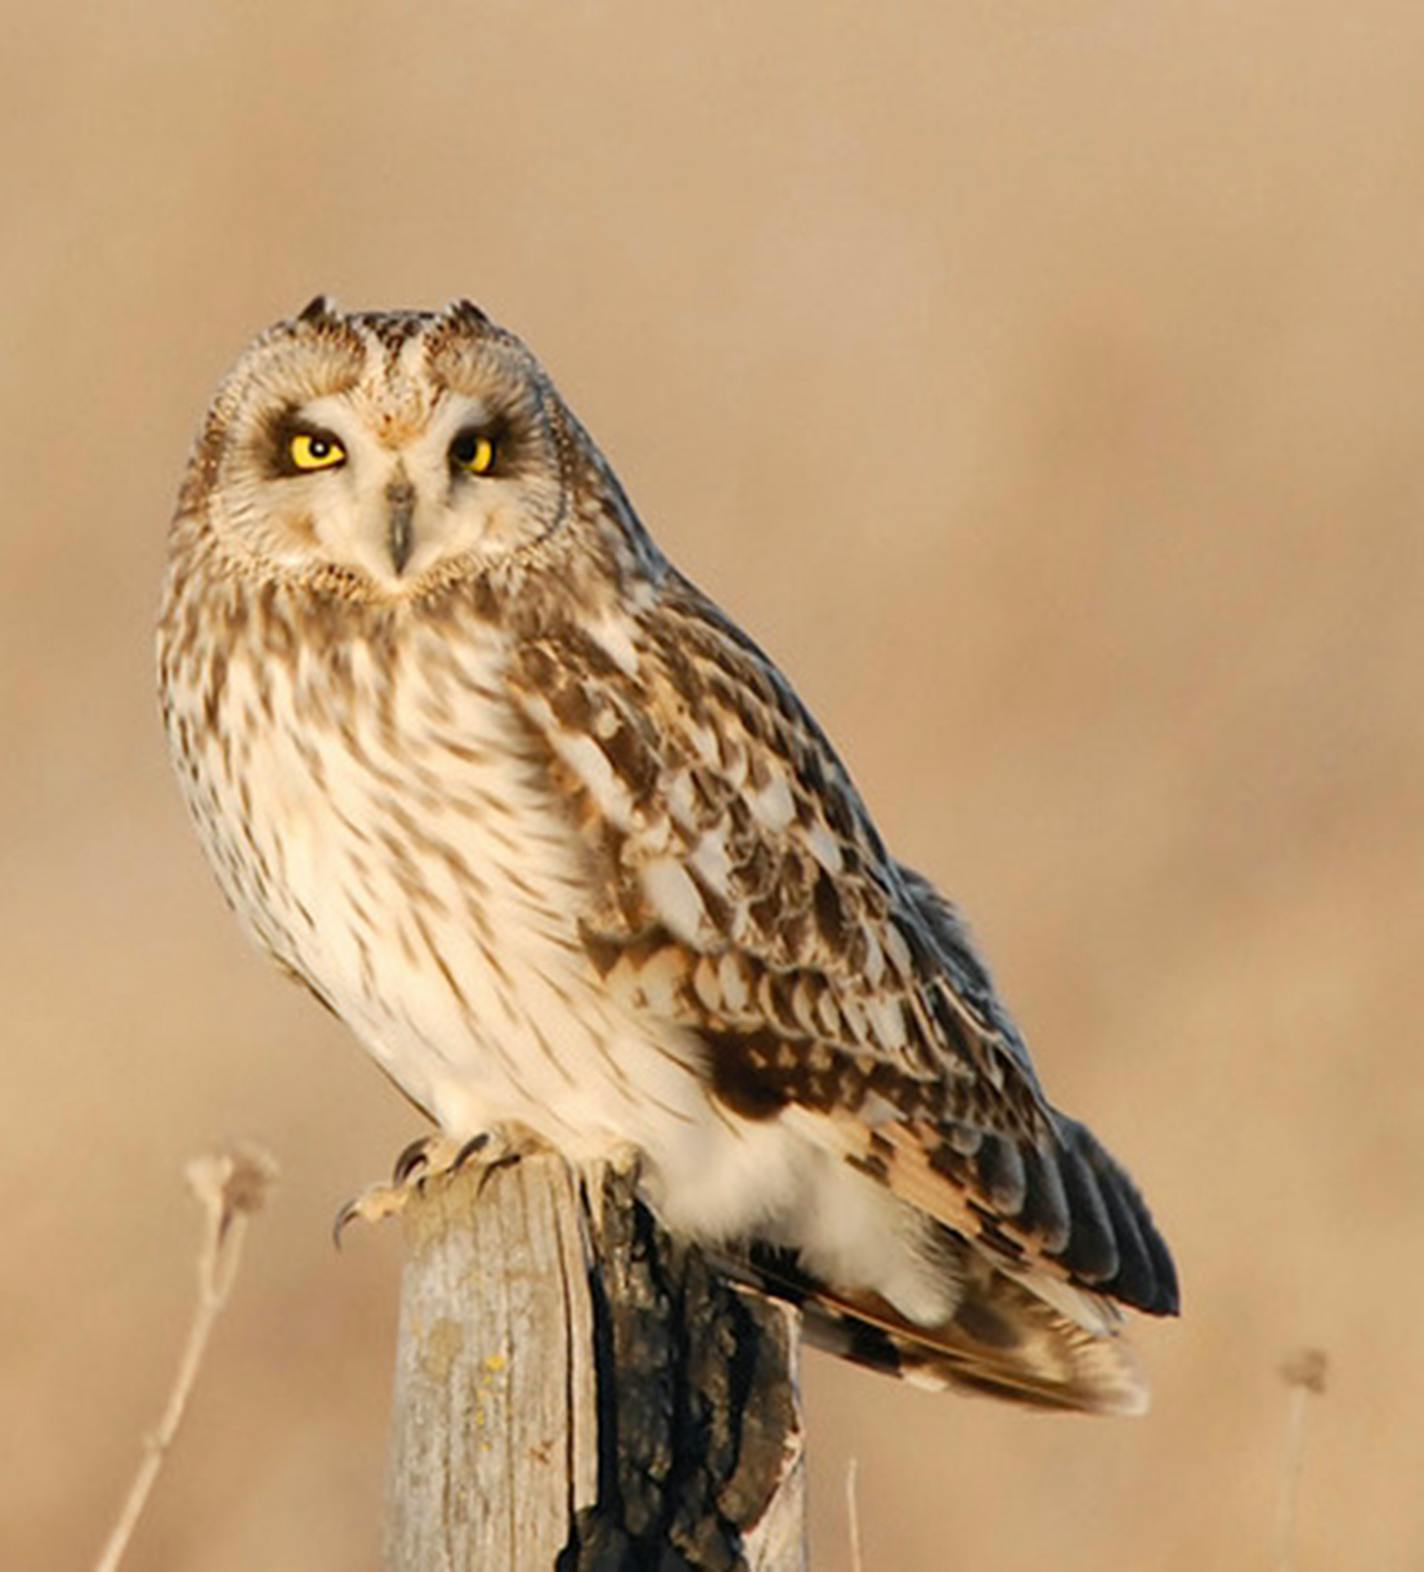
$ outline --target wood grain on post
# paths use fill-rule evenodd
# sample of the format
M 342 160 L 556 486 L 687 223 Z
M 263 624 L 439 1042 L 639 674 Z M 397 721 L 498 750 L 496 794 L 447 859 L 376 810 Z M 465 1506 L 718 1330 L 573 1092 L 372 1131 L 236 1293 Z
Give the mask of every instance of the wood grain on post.
M 805 1567 L 803 1442 L 796 1371 L 797 1317 L 789 1307 L 732 1289 L 694 1250 L 671 1241 L 634 1197 L 633 1178 L 609 1167 L 575 1172 L 557 1155 L 539 1154 L 493 1170 L 473 1166 L 450 1179 L 432 1181 L 403 1211 L 407 1242 L 397 1358 L 385 1554 L 386 1572 L 799 1572 Z

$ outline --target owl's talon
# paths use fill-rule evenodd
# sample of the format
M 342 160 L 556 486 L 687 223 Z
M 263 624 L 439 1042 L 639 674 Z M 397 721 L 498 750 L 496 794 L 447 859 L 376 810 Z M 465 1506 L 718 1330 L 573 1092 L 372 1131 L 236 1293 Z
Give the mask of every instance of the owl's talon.
M 399 1187 L 408 1184 L 416 1173 L 430 1165 L 432 1147 L 441 1143 L 440 1136 L 423 1136 L 408 1143 L 398 1155 L 392 1170 L 392 1184 Z
M 522 1159 L 523 1153 L 517 1150 L 504 1153 L 488 1163 L 480 1176 L 477 1186 L 477 1197 L 483 1196 L 484 1191 L 492 1176 L 497 1172 L 517 1165 Z
M 332 1224 L 332 1238 L 334 1246 L 340 1251 L 346 1228 L 357 1219 L 373 1224 L 401 1210 L 409 1196 L 409 1190 L 374 1184 L 347 1202 L 339 1210 Z
M 494 1142 L 493 1132 L 482 1131 L 465 1142 L 456 1153 L 449 1170 L 452 1173 L 457 1172 Z
M 427 1135 L 411 1142 L 397 1156 L 390 1183 L 371 1185 L 340 1208 L 332 1225 L 333 1242 L 339 1250 L 346 1227 L 357 1220 L 374 1224 L 401 1212 L 413 1195 L 422 1194 L 430 1180 L 458 1173 L 477 1158 L 484 1169 L 476 1192 L 481 1195 L 491 1173 L 518 1162 L 529 1141 L 528 1134 L 497 1128 L 481 1132 L 459 1143 L 444 1134 Z

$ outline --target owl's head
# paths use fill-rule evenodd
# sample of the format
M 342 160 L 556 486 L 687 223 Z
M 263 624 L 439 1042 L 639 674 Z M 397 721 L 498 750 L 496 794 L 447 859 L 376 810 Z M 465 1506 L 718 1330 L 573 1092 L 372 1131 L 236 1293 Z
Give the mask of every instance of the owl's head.
M 555 534 L 570 512 L 572 493 L 597 458 L 531 353 L 467 301 L 437 312 L 341 313 L 320 296 L 295 318 L 275 326 L 255 341 L 225 380 L 211 408 L 180 503 L 180 513 L 201 514 L 226 556 L 276 577 L 334 576 L 380 598 L 408 596 L 443 578 L 476 571 L 528 551 Z

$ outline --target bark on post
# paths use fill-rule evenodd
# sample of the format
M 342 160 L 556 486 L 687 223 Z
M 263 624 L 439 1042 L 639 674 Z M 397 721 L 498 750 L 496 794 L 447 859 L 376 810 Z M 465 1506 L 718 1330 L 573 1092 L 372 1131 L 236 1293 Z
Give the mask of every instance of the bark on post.
M 797 1384 L 795 1311 L 729 1287 L 694 1250 L 674 1244 L 634 1198 L 632 1178 L 608 1168 L 578 1174 L 551 1154 L 492 1170 L 471 1169 L 429 1185 L 403 1212 L 407 1242 L 397 1359 L 385 1554 L 386 1572 L 797 1572 L 805 1567 L 803 1445 Z

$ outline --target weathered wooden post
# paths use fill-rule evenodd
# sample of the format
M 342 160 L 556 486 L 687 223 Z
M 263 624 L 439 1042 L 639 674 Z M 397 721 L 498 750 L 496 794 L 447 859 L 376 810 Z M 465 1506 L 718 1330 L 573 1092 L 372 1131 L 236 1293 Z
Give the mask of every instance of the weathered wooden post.
M 385 1553 L 386 1572 L 732 1572 L 801 1572 L 805 1566 L 803 1442 L 797 1380 L 797 1316 L 787 1307 L 732 1288 L 694 1250 L 674 1243 L 635 1199 L 632 1176 L 609 1167 L 577 1172 L 554 1154 L 537 1154 L 505 1167 L 473 1168 L 430 1182 L 402 1213 L 407 1243 L 398 1343 Z

